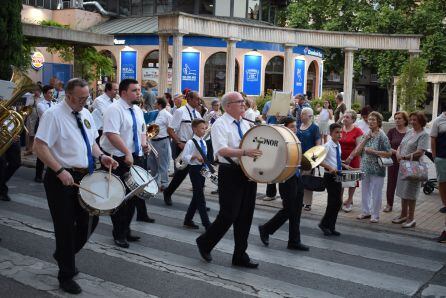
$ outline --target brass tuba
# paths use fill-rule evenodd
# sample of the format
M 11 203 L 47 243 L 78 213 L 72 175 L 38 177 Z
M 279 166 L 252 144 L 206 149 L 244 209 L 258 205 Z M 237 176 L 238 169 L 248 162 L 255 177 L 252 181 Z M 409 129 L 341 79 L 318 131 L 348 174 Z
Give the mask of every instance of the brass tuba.
M 151 139 L 158 135 L 160 130 L 160 126 L 154 123 L 153 123 L 148 126 L 147 127 L 146 134 L 147 140 L 147 144 L 150 148 L 156 158 L 160 157 L 158 153 L 151 143 Z
M 11 80 L 16 86 L 12 95 L 11 99 L 8 100 L 0 101 L 0 122 L 1 126 L 0 131 L 0 156 L 4 154 L 6 150 L 10 147 L 16 137 L 20 135 L 25 126 L 24 122 L 26 117 L 31 112 L 29 108 L 23 108 L 18 112 L 11 109 L 15 102 L 19 99 L 27 92 L 33 91 L 36 86 L 30 78 L 17 68 L 13 66 L 13 74 Z

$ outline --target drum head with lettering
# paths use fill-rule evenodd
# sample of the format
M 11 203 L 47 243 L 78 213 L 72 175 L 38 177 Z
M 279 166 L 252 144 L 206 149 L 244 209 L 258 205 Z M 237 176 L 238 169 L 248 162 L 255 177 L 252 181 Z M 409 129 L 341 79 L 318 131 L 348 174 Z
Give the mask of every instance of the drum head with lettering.
M 109 173 L 104 171 L 95 171 L 93 174 L 85 176 L 79 184 L 84 188 L 100 196 L 97 196 L 83 189 L 79 188 L 80 196 L 84 203 L 94 209 L 102 211 L 110 211 L 118 207 L 122 203 L 125 196 L 125 189 L 124 185 L 118 177 L 113 174 L 109 175 Z

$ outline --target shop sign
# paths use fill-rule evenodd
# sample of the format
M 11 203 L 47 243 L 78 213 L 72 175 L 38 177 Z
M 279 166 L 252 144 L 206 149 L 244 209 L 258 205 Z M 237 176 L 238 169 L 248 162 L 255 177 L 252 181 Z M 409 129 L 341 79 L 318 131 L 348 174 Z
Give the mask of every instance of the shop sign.
M 153 68 L 142 68 L 142 81 L 147 81 L 149 80 L 159 83 L 159 69 L 157 68 L 151 67 Z M 172 82 L 172 70 L 170 67 L 168 70 L 168 84 L 171 84 Z
M 33 53 L 31 57 L 31 65 L 35 70 L 39 70 L 42 68 L 45 61 L 43 54 L 40 52 L 37 51 Z
M 260 95 L 261 91 L 261 74 L 262 56 L 258 55 L 244 55 L 244 69 L 243 86 L 243 90 L 245 94 L 250 95 Z
M 297 59 L 295 59 L 294 78 L 294 82 L 293 95 L 302 94 L 304 94 L 305 78 L 305 60 Z
M 305 56 L 306 55 L 314 56 L 319 58 L 323 58 L 323 53 L 319 50 L 307 47 L 305 47 L 304 52 Z
M 200 52 L 182 52 L 182 63 L 181 86 L 181 90 L 188 88 L 194 91 L 199 91 L 199 81 L 200 59 Z
M 136 74 L 137 51 L 121 51 L 121 63 L 120 76 L 121 80 L 128 79 L 136 79 L 137 75 Z

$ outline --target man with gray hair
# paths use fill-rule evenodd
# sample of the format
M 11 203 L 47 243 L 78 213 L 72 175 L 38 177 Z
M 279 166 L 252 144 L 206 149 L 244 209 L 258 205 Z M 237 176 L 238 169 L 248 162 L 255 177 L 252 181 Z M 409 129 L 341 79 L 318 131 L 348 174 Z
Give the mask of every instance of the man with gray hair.
M 297 94 L 294 99 L 295 101 L 295 108 L 293 112 L 293 115 L 296 119 L 296 127 L 299 128 L 302 122 L 301 123 L 301 118 L 300 116 L 303 108 L 311 108 L 311 106 L 307 100 L 305 98 L 303 94 Z
M 262 152 L 257 149 L 244 150 L 239 148 L 240 143 L 244 133 L 250 128 L 248 121 L 241 119 L 245 109 L 244 99 L 239 92 L 228 92 L 222 98 L 222 105 L 226 113 L 216 120 L 211 129 L 212 143 L 217 161 L 220 165 L 218 170 L 219 182 L 219 198 L 220 210 L 215 220 L 209 227 L 206 232 L 196 239 L 197 245 L 202 258 L 209 263 L 212 259 L 211 251 L 233 224 L 235 244 L 232 265 L 248 268 L 257 268 L 258 264 L 252 261 L 247 254 L 248 238 L 254 212 L 257 186 L 255 182 L 249 180 L 242 170 L 239 161 L 242 156 L 248 156 L 253 158 L 261 156 Z

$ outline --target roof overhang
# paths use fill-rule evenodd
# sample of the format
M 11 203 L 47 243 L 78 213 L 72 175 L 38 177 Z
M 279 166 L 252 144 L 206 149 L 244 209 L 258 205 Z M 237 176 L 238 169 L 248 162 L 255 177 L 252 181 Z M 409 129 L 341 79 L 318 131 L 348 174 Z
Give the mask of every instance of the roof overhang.
M 56 27 L 45 26 L 30 24 L 23 23 L 22 25 L 23 35 L 28 37 L 35 38 L 52 41 L 59 41 L 76 44 L 91 45 L 100 45 L 104 46 L 109 45 L 113 45 L 114 36 L 110 35 L 99 34 L 90 32 L 74 30 Z
M 260 25 L 262 24 L 249 24 L 241 22 L 225 20 L 209 17 L 205 17 L 178 12 L 174 13 L 158 15 L 158 32 L 161 34 L 188 34 L 224 38 L 233 38 L 243 40 L 267 42 L 281 44 L 295 44 L 326 48 L 341 48 L 364 49 L 387 50 L 397 50 L 418 51 L 420 46 L 420 41 L 421 35 L 406 35 L 341 32 L 296 29 L 283 27 Z

